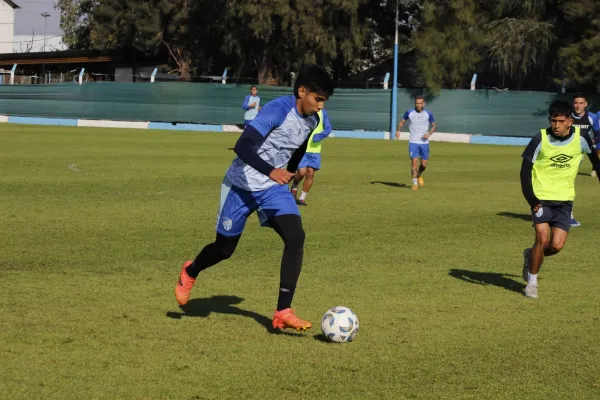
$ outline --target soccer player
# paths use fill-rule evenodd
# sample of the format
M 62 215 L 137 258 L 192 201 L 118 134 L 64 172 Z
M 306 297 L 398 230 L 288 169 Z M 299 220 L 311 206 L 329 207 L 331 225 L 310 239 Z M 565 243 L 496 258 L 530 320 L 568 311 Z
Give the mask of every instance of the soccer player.
M 274 329 L 290 328 L 302 331 L 311 328 L 312 324 L 297 317 L 290 308 L 302 266 L 305 234 L 297 205 L 287 185 L 292 178 L 306 149 L 311 132 L 318 126 L 317 113 L 324 108 L 324 104 L 334 92 L 334 84 L 327 72 L 318 65 L 307 65 L 302 67 L 295 82 L 293 95 L 280 97 L 266 104 L 254 120 L 249 123 L 235 145 L 234 150 L 237 155 L 227 171 L 221 186 L 221 195 L 216 227 L 216 240 L 203 248 L 194 261 L 186 261 L 183 265 L 175 290 L 176 300 L 181 306 L 187 303 L 193 286 L 199 273 L 223 260 L 230 258 L 237 246 L 249 215 L 256 211 L 262 226 L 271 226 L 282 239 L 285 245 L 281 262 L 279 296 L 272 322 Z
M 319 123 L 317 127 L 310 136 L 306 152 L 300 163 L 293 180 L 291 191 L 294 198 L 296 198 L 299 184 L 306 176 L 300 198 L 296 203 L 300 205 L 306 206 L 306 197 L 313 183 L 315 171 L 321 169 L 321 149 L 322 145 L 321 141 L 331 134 L 332 128 L 326 110 L 322 110 L 318 113 Z
M 600 125 L 596 116 L 596 115 L 587 111 L 587 105 L 588 107 L 587 99 L 584 94 L 578 93 L 573 96 L 573 108 L 574 110 L 572 116 L 574 121 L 573 126 L 579 127 L 581 135 L 588 136 L 598 144 L 599 140 L 596 140 L 600 134 Z M 570 223 L 571 228 L 581 226 L 581 224 L 575 219 L 573 214 L 571 214 Z M 596 176 L 594 171 L 592 171 L 592 176 Z
M 408 119 L 410 121 L 409 128 L 410 132 L 409 139 L 409 156 L 411 160 L 412 190 L 415 191 L 420 187 L 424 186 L 424 180 L 422 175 L 427 166 L 429 155 L 429 139 L 436 129 L 436 125 L 432 113 L 425 109 L 425 102 L 423 96 L 416 96 L 414 109 L 405 112 L 403 118 L 398 125 L 395 137 L 400 139 L 400 131 Z
M 246 111 L 244 117 L 244 128 L 246 128 L 249 123 L 253 120 L 261 109 L 260 104 L 260 98 L 257 94 L 257 87 L 252 85 L 250 94 L 246 96 L 242 105 L 242 109 Z
M 528 282 L 524 293 L 526 297 L 538 298 L 537 277 L 545 256 L 557 254 L 565 244 L 570 226 L 569 222 L 575 193 L 575 180 L 583 153 L 587 153 L 595 171 L 600 171 L 600 160 L 593 150 L 592 142 L 589 136 L 581 134 L 579 127 L 573 126 L 572 107 L 570 103 L 565 101 L 554 101 L 549 108 L 550 127 L 542 130 L 533 137 L 522 154 L 522 163 L 520 176 L 523 195 L 531 207 L 535 236 L 535 242 L 532 248 L 525 249 L 524 254 L 523 279 Z

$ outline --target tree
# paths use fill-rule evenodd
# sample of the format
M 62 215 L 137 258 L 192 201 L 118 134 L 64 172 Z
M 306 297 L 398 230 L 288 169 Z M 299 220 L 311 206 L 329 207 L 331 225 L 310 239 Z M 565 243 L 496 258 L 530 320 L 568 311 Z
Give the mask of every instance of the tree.
M 433 93 L 439 92 L 442 87 L 458 88 L 462 85 L 471 73 L 475 72 L 478 64 L 482 58 L 480 54 L 482 43 L 480 27 L 481 23 L 481 16 L 477 12 L 475 0 L 426 0 L 423 6 L 423 19 L 416 43 L 416 48 L 418 55 L 417 63 L 427 85 Z
M 63 32 L 62 42 L 66 44 L 69 49 L 88 49 L 92 48 L 92 37 L 95 36 L 92 30 L 92 24 L 93 12 L 98 5 L 98 1 L 92 0 L 57 0 L 54 8 L 60 11 L 60 27 Z
M 577 84 L 585 88 L 595 89 L 600 92 L 600 3 L 594 0 L 581 0 L 573 1 L 571 0 L 564 3 L 563 10 L 566 21 L 570 26 L 577 26 L 577 34 L 570 43 L 566 44 L 560 49 L 559 54 L 560 59 L 564 73 L 564 77 L 572 80 Z

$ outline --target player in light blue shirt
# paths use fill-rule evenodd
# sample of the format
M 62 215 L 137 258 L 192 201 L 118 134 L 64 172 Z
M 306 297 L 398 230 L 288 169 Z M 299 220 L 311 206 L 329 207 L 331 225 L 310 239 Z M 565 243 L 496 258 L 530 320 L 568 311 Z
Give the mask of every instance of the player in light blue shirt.
M 309 329 L 312 324 L 297 317 L 290 308 L 302 266 L 305 235 L 297 204 L 287 185 L 292 178 L 307 148 L 309 137 L 318 124 L 317 115 L 334 91 L 333 80 L 321 66 L 308 65 L 301 68 L 294 86 L 294 95 L 280 97 L 266 104 L 257 116 L 247 125 L 235 146 L 236 157 L 227 171 L 221 186 L 221 195 L 216 227 L 216 240 L 202 249 L 195 260 L 184 262 L 175 291 L 178 303 L 183 306 L 187 303 L 192 288 L 200 272 L 230 257 L 236 248 L 249 216 L 256 211 L 261 225 L 272 227 L 282 239 L 285 245 L 281 263 L 279 296 L 272 324 L 274 329 L 289 328 L 299 330 Z M 262 247 L 256 251 L 263 251 Z
M 260 104 L 260 98 L 257 94 L 257 87 L 252 85 L 251 89 L 251 93 L 245 97 L 244 101 L 242 105 L 242 109 L 246 111 L 244 115 L 244 128 L 253 120 L 261 109 Z
M 425 102 L 423 96 L 416 96 L 414 109 L 407 110 L 397 128 L 396 134 L 396 138 L 400 140 L 400 132 L 406 121 L 410 121 L 409 128 L 409 156 L 411 160 L 412 190 L 415 191 L 420 187 L 424 186 L 424 180 L 422 175 L 427 166 L 429 155 L 429 139 L 436 129 L 436 124 L 432 113 L 425 109 Z

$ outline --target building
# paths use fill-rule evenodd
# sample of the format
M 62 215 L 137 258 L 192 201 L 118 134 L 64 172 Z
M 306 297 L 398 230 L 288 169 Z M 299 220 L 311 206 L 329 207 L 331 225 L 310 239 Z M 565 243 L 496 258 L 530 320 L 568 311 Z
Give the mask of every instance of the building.
M 10 0 L 0 0 L 0 54 L 5 53 L 13 53 L 14 31 L 14 10 L 20 8 L 17 4 Z

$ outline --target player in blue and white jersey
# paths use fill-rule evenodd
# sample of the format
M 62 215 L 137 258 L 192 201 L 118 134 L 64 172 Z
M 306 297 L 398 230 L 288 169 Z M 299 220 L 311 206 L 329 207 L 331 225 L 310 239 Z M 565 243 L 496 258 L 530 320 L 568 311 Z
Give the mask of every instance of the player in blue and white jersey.
M 287 185 L 293 177 L 306 150 L 309 137 L 318 124 L 317 115 L 334 91 L 333 81 L 322 67 L 315 65 L 308 65 L 301 68 L 294 86 L 294 95 L 280 97 L 266 104 L 258 115 L 248 125 L 236 143 L 234 150 L 237 155 L 227 171 L 221 186 L 221 196 L 216 227 L 216 240 L 202 249 L 195 260 L 184 262 L 176 288 L 176 299 L 181 306 L 186 304 L 197 276 L 202 271 L 230 257 L 236 248 L 244 229 L 248 217 L 256 210 L 261 225 L 273 227 L 285 243 L 281 264 L 279 297 L 272 323 L 275 329 L 290 328 L 300 330 L 310 329 L 312 324 L 295 316 L 291 306 L 302 265 L 305 235 L 297 204 Z
M 422 96 L 415 97 L 415 107 L 405 112 L 403 118 L 398 125 L 395 138 L 400 139 L 400 132 L 406 121 L 410 121 L 409 128 L 410 133 L 409 138 L 409 156 L 411 160 L 412 190 L 414 191 L 418 190 L 419 186 L 424 186 L 424 180 L 422 175 L 427 166 L 429 155 L 429 139 L 436 129 L 436 124 L 433 116 L 431 112 L 425 109 L 425 102 Z
M 251 86 L 251 93 L 245 97 L 244 101 L 242 105 L 242 109 L 246 111 L 244 117 L 244 128 L 253 120 L 261 109 L 260 104 L 261 98 L 257 95 L 258 91 L 256 86 Z
M 600 139 L 600 125 L 596 115 L 587 111 L 588 104 L 586 96 L 581 93 L 576 93 L 573 97 L 573 104 L 572 102 L 573 110 L 572 117 L 574 121 L 572 126 L 579 127 L 582 136 L 588 136 L 595 144 L 596 151 L 598 152 Z M 577 221 L 572 212 L 570 222 L 570 227 L 577 227 L 581 226 L 581 223 Z M 592 170 L 592 176 L 597 177 L 596 172 Z

